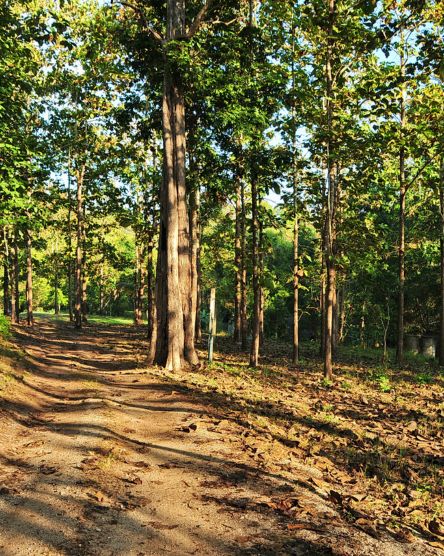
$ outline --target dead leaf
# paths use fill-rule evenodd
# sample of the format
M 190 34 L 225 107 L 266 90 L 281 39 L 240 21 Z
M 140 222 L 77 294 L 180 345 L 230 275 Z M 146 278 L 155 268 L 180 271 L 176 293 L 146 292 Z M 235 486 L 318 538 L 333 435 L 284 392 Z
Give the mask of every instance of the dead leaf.
M 324 532 L 326 531 L 325 527 L 321 526 L 318 526 L 314 524 L 306 523 L 295 523 L 293 524 L 288 524 L 287 527 L 288 530 L 310 530 L 320 532 Z
M 428 529 L 432 534 L 441 538 L 444 540 L 444 528 L 442 524 L 435 519 L 431 521 L 430 521 L 428 525 Z
M 176 525 L 166 524 L 161 522 L 151 521 L 152 522 L 148 522 L 148 525 L 153 528 L 159 530 L 170 530 L 174 529 L 178 527 L 178 525 Z
M 379 538 L 379 534 L 376 528 L 376 524 L 374 522 L 364 518 L 359 518 L 355 521 L 355 525 L 366 533 L 373 537 L 374 538 Z
M 183 432 L 189 433 L 197 430 L 197 425 L 194 423 L 190 423 L 192 424 L 185 425 L 177 428 L 178 431 Z

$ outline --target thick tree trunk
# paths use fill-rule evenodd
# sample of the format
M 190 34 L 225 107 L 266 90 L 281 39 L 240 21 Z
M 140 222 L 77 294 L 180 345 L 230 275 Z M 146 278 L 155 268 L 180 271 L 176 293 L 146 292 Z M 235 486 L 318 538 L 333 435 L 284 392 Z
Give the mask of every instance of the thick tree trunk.
M 192 287 L 190 255 L 189 221 L 186 194 L 185 169 L 186 146 L 185 137 L 185 114 L 184 97 L 177 68 L 173 67 L 165 51 L 164 83 L 162 113 L 164 156 L 164 177 L 161 194 L 161 224 L 159 244 L 159 271 L 157 275 L 156 299 L 158 315 L 155 350 L 151 352 L 154 362 L 171 370 L 179 370 L 185 362 L 194 365 L 198 364 L 198 359 L 194 344 L 195 334 L 195 317 L 192 313 L 195 294 Z M 185 0 L 167 0 L 167 42 L 185 34 Z
M 440 195 L 440 214 L 441 218 L 440 257 L 440 268 L 441 272 L 440 283 L 441 292 L 440 309 L 440 341 L 439 362 L 442 367 L 444 364 L 444 155 L 441 159 L 440 172 L 440 181 L 439 185 Z
M 27 228 L 25 234 L 26 258 L 26 290 L 27 312 L 27 324 L 32 327 L 34 323 L 33 308 L 33 277 L 32 254 L 32 242 L 30 232 Z
M 252 338 L 250 356 L 250 367 L 257 367 L 259 359 L 260 337 L 260 313 L 261 289 L 259 263 L 259 245 L 258 238 L 259 232 L 258 209 L 258 195 L 256 178 L 253 176 L 251 185 L 252 205 L 252 259 L 253 281 L 253 299 Z
M 77 220 L 76 241 L 75 282 L 75 296 L 74 317 L 75 327 L 79 330 L 82 326 L 82 262 L 83 258 L 82 253 L 83 229 L 83 182 L 85 170 L 84 164 L 78 171 L 76 176 L 77 188 L 76 200 L 77 202 L 76 210 Z

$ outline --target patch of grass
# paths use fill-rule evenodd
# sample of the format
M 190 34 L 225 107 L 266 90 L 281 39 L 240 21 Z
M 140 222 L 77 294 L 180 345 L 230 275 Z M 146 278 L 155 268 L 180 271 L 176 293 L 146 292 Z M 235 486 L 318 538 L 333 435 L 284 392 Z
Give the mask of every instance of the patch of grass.
M 10 331 L 10 323 L 9 319 L 5 316 L 0 314 L 0 336 L 4 338 L 5 339 L 9 339 L 11 334 Z

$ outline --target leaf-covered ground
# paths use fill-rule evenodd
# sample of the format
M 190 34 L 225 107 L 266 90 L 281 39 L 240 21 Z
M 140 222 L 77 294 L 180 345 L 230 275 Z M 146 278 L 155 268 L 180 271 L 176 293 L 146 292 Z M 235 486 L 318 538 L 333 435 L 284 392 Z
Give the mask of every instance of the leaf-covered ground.
M 232 351 L 232 342 L 219 340 L 215 363 L 196 372 L 171 373 L 145 365 L 147 348 L 144 329 L 92 323 L 79 333 L 64 321 L 40 317 L 35 327 L 16 326 L 10 342 L 0 341 L 0 554 L 6 556 L 151 556 L 170 554 L 285 556 L 435 556 L 442 553 L 444 535 L 442 529 L 442 437 L 443 390 L 440 377 L 427 366 L 421 371 L 390 371 L 367 359 L 363 365 L 346 362 L 370 357 L 368 352 L 343 354 L 335 384 L 323 384 L 319 363 L 313 353 L 294 370 L 282 356 L 284 346 L 270 345 L 259 369 L 249 369 L 244 355 Z
M 287 358 L 280 355 L 287 348 L 276 344 L 268 346 L 259 369 L 249 369 L 247 357 L 234 351 L 230 341 L 219 339 L 220 352 L 213 363 L 196 372 L 169 375 L 170 380 L 179 381 L 223 410 L 229 416 L 222 426 L 228 435 L 232 424 L 241 425 L 240 436 L 237 440 L 247 457 L 265 468 L 286 473 L 290 478 L 299 477 L 302 483 L 309 482 L 316 492 L 329 499 L 345 518 L 372 536 L 377 537 L 385 530 L 401 541 L 409 543 L 417 536 L 424 538 L 431 546 L 444 549 L 444 400 L 443 377 L 434 366 L 418 358 L 410 358 L 402 370 L 378 363 L 379 353 L 345 350 L 336 366 L 334 383 L 323 382 L 321 363 L 311 348 L 297 368 L 292 368 Z M 303 528 L 302 518 L 311 523 L 318 521 L 320 527 L 329 524 L 311 508 L 292 507 L 285 500 L 276 502 L 276 509 L 296 519 L 287 527 Z

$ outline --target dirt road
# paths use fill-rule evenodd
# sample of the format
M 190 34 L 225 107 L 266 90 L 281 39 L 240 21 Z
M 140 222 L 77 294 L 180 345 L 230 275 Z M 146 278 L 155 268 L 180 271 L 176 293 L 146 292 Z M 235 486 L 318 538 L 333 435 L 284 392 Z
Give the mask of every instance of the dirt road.
M 424 545 L 398 543 L 391 539 L 374 539 L 365 532 L 343 522 L 329 504 L 307 488 L 246 461 L 236 450 L 236 435 L 243 434 L 241 428 L 234 428 L 210 405 L 190 395 L 179 386 L 164 379 L 158 370 L 145 368 L 143 352 L 146 347 L 141 333 L 131 328 L 90 326 L 80 333 L 74 332 L 67 323 L 40 321 L 32 331 L 20 327 L 15 330 L 15 343 L 23 352 L 9 373 L 11 378 L 1 393 L 0 404 L 0 554 L 6 556 L 39 555 L 94 555 L 139 556 L 144 555 L 295 554 L 299 555 L 338 554 L 436 554 L 433 549 Z M 331 530 L 308 526 L 291 528 L 275 497 L 295 505 L 302 494 L 331 514 Z

